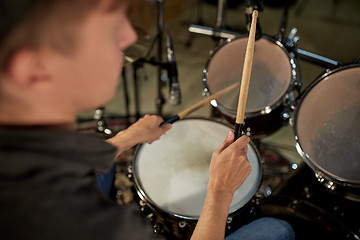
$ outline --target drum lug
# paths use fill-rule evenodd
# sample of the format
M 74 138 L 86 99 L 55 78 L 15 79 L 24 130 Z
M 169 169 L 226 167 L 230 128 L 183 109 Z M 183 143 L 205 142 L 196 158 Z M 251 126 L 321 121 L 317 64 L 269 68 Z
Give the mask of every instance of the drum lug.
M 143 214 L 145 216 L 148 218 L 148 216 L 152 213 L 149 210 L 149 208 L 146 201 L 144 200 L 139 200 L 140 210 Z
M 155 236 L 159 236 L 158 235 L 163 233 L 164 231 L 162 225 L 162 224 L 157 223 L 153 225 L 153 229 Z
M 231 222 L 232 224 L 233 218 L 229 216 L 228 217 L 226 221 L 228 231 L 229 230 L 231 229 L 231 224 L 230 226 Z
M 336 189 L 336 185 L 334 184 L 335 183 L 329 180 L 325 180 L 325 178 L 321 175 L 323 174 L 316 172 L 318 173 L 315 173 L 316 178 L 317 178 L 320 183 L 324 184 L 324 185 L 328 190 L 333 191 Z
M 289 92 L 291 93 L 286 94 L 283 99 L 283 105 L 285 106 L 285 110 L 281 113 L 281 116 L 284 121 L 290 121 L 290 118 L 292 109 L 292 105 L 295 100 L 295 98 L 293 92 Z
M 146 218 L 151 222 L 155 221 L 154 220 L 154 215 L 155 214 L 151 213 L 147 215 L 146 214 Z
M 149 208 L 146 200 L 139 200 L 140 210 L 143 216 L 152 223 L 156 222 L 157 221 L 156 217 L 153 212 Z M 153 227 L 154 229 L 154 233 L 157 234 L 157 232 L 160 232 L 160 229 L 158 229 L 159 224 L 155 224 Z M 154 227 L 157 226 L 156 228 Z
M 309 199 L 310 198 L 312 194 L 311 187 L 307 186 L 304 188 L 304 192 L 305 198 Z
M 181 228 L 179 229 L 183 229 L 187 226 L 187 222 L 186 221 L 182 221 L 178 223 L 178 226 Z
M 295 81 L 293 85 L 296 91 L 300 94 L 302 86 L 302 82 L 298 81 Z
M 334 182 L 330 181 L 326 181 L 324 184 L 327 189 L 331 191 L 334 191 L 336 188 L 336 184 L 335 186 Z
M 291 105 L 294 101 L 295 100 L 294 93 L 292 92 L 290 92 L 286 94 L 283 99 L 283 105 L 286 106 L 291 106 Z
M 129 165 L 127 169 L 127 177 L 131 180 L 133 180 L 133 169 L 131 165 Z
M 298 200 L 293 200 L 290 204 L 290 208 L 295 210 L 299 207 L 299 203 Z
M 244 134 L 249 137 L 251 136 L 251 128 L 250 127 L 246 127 L 245 131 L 244 129 Z
M 258 190 L 255 196 L 256 196 L 255 202 L 258 204 L 259 199 L 270 196 L 272 193 L 272 189 L 269 185 L 263 187 Z
M 293 126 L 293 118 L 290 117 L 289 120 L 289 125 L 292 126 Z
M 322 183 L 326 180 L 324 178 L 320 173 L 316 172 L 315 175 L 317 179 L 320 183 Z
M 285 121 L 289 121 L 290 119 L 290 113 L 288 111 L 284 111 L 284 113 L 283 111 L 281 115 L 283 120 Z
M 139 199 L 139 204 L 142 208 L 147 206 L 147 202 L 146 201 L 141 199 L 140 201 Z
M 203 91 L 202 96 L 205 97 L 209 97 L 210 96 L 210 92 L 209 92 L 208 88 L 204 88 Z

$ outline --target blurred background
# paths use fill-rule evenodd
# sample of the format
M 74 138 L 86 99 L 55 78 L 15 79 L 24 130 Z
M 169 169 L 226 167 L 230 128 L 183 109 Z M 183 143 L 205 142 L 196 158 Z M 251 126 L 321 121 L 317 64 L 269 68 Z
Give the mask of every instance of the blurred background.
M 106 128 L 114 132 L 124 129 L 144 114 L 159 114 L 166 120 L 204 98 L 204 71 L 216 48 L 224 46 L 226 38 L 219 37 L 219 33 L 227 33 L 236 39 L 248 35 L 247 8 L 259 8 L 258 29 L 274 41 L 271 45 L 286 52 L 289 58 L 284 60 L 267 56 L 263 64 L 268 65 L 278 61 L 278 71 L 290 71 L 291 62 L 295 67 L 298 89 L 291 89 L 294 99 L 328 70 L 360 61 L 360 0 L 273 0 L 255 1 L 233 0 L 222 1 L 210 0 L 137 0 L 129 10 L 129 16 L 138 34 L 138 42 L 125 52 L 127 62 L 123 69 L 123 75 L 114 100 L 101 109 L 79 113 L 79 126 L 83 129 L 96 129 L 103 133 Z M 292 124 L 297 104 L 295 99 L 291 104 L 292 108 L 285 117 L 281 111 L 275 118 L 275 129 L 270 133 L 259 136 L 253 135 L 252 139 L 259 152 L 263 170 L 263 178 L 259 193 L 266 197 L 274 193 L 275 197 L 265 201 L 262 208 L 264 212 L 272 216 L 281 216 L 294 223 L 299 239 L 359 239 L 360 225 L 350 219 L 360 212 L 360 194 L 357 188 L 349 201 L 337 195 L 349 195 L 348 188 L 336 195 L 326 193 L 325 186 L 316 185 L 315 174 L 307 168 L 299 173 L 299 168 L 304 168 L 304 161 L 296 149 L 295 133 Z M 202 108 L 190 114 L 187 118 L 203 118 L 224 123 L 232 127 L 233 122 L 225 120 L 223 112 L 207 104 Z M 176 81 L 180 86 L 181 102 L 173 105 L 170 99 L 170 77 L 176 75 L 174 68 L 167 69 L 169 62 L 169 48 L 172 52 L 172 63 L 176 65 L 178 75 Z M 297 58 L 292 43 L 299 49 L 314 54 L 311 59 Z M 229 73 L 238 69 L 231 69 L 232 59 L 224 57 L 223 63 Z M 125 156 L 127 164 L 133 160 L 133 151 Z M 160 52 L 158 36 L 162 33 Z M 293 28 L 297 29 L 296 34 L 289 36 Z M 315 232 L 311 236 L 303 229 Z M 359 135 L 358 128 L 354 132 L 355 136 Z M 162 57 L 160 68 L 158 56 Z M 290 182 L 287 177 L 295 175 Z M 334 211 L 331 217 L 326 213 Z M 355 77 L 360 78 L 358 71 Z M 278 197 L 285 193 L 286 197 Z M 258 92 L 263 95 L 268 92 Z
M 145 1 L 141 0 L 134 2 L 129 11 L 129 16 L 138 33 L 138 43 L 126 53 L 135 64 L 127 63 L 124 68 L 126 79 L 122 79 L 118 87 L 115 99 L 105 107 L 104 116 L 109 119 L 127 119 L 131 122 L 135 121 L 139 115 L 150 114 L 159 114 L 166 118 L 170 117 L 203 99 L 203 71 L 207 63 L 211 58 L 211 52 L 224 41 L 207 35 L 189 32 L 189 26 L 194 25 L 215 28 L 219 21 L 217 20 L 219 5 L 217 0 L 183 0 Z M 288 36 L 292 28 L 296 28 L 299 37 L 296 47 L 336 61 L 341 64 L 350 63 L 360 56 L 360 0 L 289 0 L 284 36 Z M 179 105 L 170 105 L 169 100 L 169 81 L 167 77 L 167 71 L 163 68 L 161 77 L 163 82 L 160 86 L 164 101 L 160 113 L 157 104 L 159 84 L 159 67 L 154 64 L 141 61 L 136 61 L 147 56 L 155 60 L 158 55 L 158 45 L 156 38 L 158 32 L 159 14 L 159 1 L 163 7 L 163 27 L 172 37 L 182 101 Z M 263 8 L 258 18 L 262 33 L 272 37 L 280 34 L 287 0 L 266 0 L 254 2 L 263 2 Z M 239 0 L 228 0 L 223 12 L 222 30 L 242 35 L 247 33 L 246 8 L 249 1 Z M 292 161 L 302 162 L 295 149 L 295 144 L 292 127 L 286 123 L 282 128 L 272 134 L 261 139 L 264 142 L 274 143 L 287 146 L 283 149 L 292 149 L 283 153 Z M 297 75 L 302 75 L 302 91 L 329 68 L 307 61 L 301 60 L 297 67 Z M 214 117 L 212 106 L 208 105 L 187 116 L 198 117 L 210 118 Z M 92 120 L 94 115 L 93 111 L 79 113 L 79 120 Z M 166 36 L 163 40 L 163 63 L 166 63 Z M 269 59 L 270 62 L 277 59 Z

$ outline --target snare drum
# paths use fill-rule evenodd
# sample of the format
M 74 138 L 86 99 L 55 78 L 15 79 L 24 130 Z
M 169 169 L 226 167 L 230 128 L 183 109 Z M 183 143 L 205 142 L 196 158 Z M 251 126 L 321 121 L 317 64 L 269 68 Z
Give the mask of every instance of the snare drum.
M 286 107 L 291 105 L 293 97 L 293 91 L 296 86 L 301 86 L 296 80 L 296 68 L 295 61 L 279 41 L 278 41 L 264 35 L 260 39 L 255 42 L 252 72 L 249 87 L 245 115 L 245 126 L 251 129 L 252 138 L 259 138 L 270 134 L 276 131 L 286 123 L 285 119 L 289 116 Z M 244 60 L 248 38 L 243 37 L 230 41 L 230 40 L 216 49 L 207 63 L 205 68 L 203 81 L 205 87 L 204 94 L 214 93 L 236 82 L 241 82 Z M 235 120 L 239 96 L 239 87 L 212 103 L 224 117 L 229 122 L 233 124 Z
M 136 190 L 140 199 L 140 203 L 147 216 L 151 216 L 152 223 L 156 226 L 156 231 L 175 233 L 177 236 L 190 237 L 197 221 L 201 213 L 206 195 L 208 181 L 209 177 L 208 170 L 213 151 L 221 145 L 226 137 L 230 128 L 222 123 L 203 119 L 187 119 L 173 123 L 172 129 L 152 144 L 142 144 L 137 148 L 132 166 L 133 176 Z M 235 193 L 229 210 L 228 227 L 231 227 L 231 218 L 253 198 L 260 185 L 262 173 L 259 154 L 254 145 L 249 144 L 247 154 L 252 170 L 250 174 L 242 185 Z
M 360 65 L 350 65 L 326 73 L 316 80 L 305 90 L 300 99 L 294 117 L 294 122 L 293 126 L 295 137 L 297 150 L 303 159 L 314 171 L 319 181 L 324 183 L 327 188 L 335 193 L 339 190 L 343 189 L 342 195 L 348 198 L 360 200 L 360 124 Z

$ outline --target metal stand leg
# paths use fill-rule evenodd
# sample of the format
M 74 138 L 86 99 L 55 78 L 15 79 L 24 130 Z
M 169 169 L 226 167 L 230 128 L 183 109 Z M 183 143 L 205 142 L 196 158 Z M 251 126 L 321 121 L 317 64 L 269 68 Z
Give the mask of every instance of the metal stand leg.
M 165 101 L 162 92 L 162 84 L 163 86 L 162 79 L 162 73 L 163 53 L 163 42 L 164 22 L 164 1 L 166 0 L 159 0 L 157 1 L 158 9 L 158 38 L 157 36 L 158 44 L 158 80 L 157 97 L 155 101 L 155 102 L 157 109 L 157 114 L 161 116 L 162 114 L 162 108 Z
M 139 94 L 138 77 L 138 70 L 142 65 L 142 63 L 136 62 L 134 62 L 133 65 L 133 74 L 134 86 L 134 90 L 135 108 L 135 115 L 137 120 L 141 117 L 140 112 L 140 105 Z
M 203 1 L 205 0 L 197 0 L 197 9 L 196 13 L 197 15 L 196 20 L 197 18 L 196 24 L 198 25 L 202 25 L 204 24 L 203 17 Z M 185 44 L 186 47 L 190 47 L 192 44 L 193 36 L 194 35 L 190 33 L 190 34 Z
M 222 29 L 225 29 L 226 16 L 226 12 L 227 0 L 218 0 L 218 4 L 217 11 L 216 19 L 215 30 L 218 31 Z
M 123 69 L 122 76 L 123 80 L 122 80 L 124 91 L 124 95 L 125 105 L 126 113 L 125 117 L 126 119 L 127 127 L 130 126 L 130 114 L 129 103 L 130 105 L 129 97 L 127 81 L 126 72 L 125 66 Z

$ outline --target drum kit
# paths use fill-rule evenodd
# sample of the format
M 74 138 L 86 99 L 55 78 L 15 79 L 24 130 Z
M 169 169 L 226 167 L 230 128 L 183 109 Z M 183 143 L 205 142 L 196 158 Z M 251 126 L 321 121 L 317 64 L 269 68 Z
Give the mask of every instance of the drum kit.
M 241 187 L 236 191 L 230 207 L 225 234 L 229 234 L 241 226 L 261 216 L 279 217 L 288 221 L 294 227 L 297 239 L 360 239 L 360 223 L 358 218 L 360 211 L 360 93 L 360 66 L 359 59 L 347 65 L 297 48 L 296 29 L 292 30 L 286 39 L 283 35 L 287 19 L 284 19 L 279 35 L 273 37 L 262 33 L 258 25 L 255 47 L 252 73 L 245 114 L 245 126 L 250 131 L 252 140 L 248 149 L 248 157 L 253 171 Z M 210 119 L 190 118 L 175 122 L 171 131 L 152 144 L 142 144 L 137 146 L 134 157 L 129 168 L 129 177 L 133 181 L 136 198 L 143 214 L 153 224 L 155 233 L 160 233 L 172 239 L 189 239 L 200 215 L 206 194 L 208 175 L 208 168 L 212 152 L 221 144 L 227 133 L 234 125 L 239 88 L 236 88 L 215 101 L 211 101 L 212 106 L 226 122 Z M 203 72 L 204 95 L 209 96 L 241 80 L 242 69 L 247 40 L 247 36 L 223 30 L 225 0 L 219 0 L 217 22 L 214 29 L 195 25 L 190 26 L 189 31 L 212 36 L 223 40 L 212 53 L 205 65 Z M 262 160 L 256 143 L 288 124 L 292 127 L 297 151 L 305 164 L 292 173 L 268 197 L 258 191 L 262 181 Z M 311 62 L 325 68 L 324 73 L 303 90 L 299 68 L 300 60 Z M 263 11 L 261 1 L 249 1 L 248 8 Z M 287 5 L 283 16 L 287 16 Z

